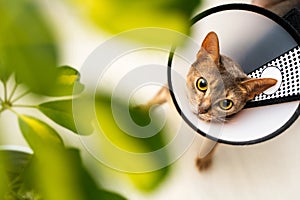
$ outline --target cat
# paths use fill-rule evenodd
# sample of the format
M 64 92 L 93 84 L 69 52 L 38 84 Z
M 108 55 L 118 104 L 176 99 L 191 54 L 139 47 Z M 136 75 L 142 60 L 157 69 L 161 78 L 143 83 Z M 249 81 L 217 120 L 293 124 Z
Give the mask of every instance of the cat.
M 223 121 L 229 117 L 241 111 L 246 104 L 246 102 L 252 99 L 257 95 L 263 92 L 277 83 L 277 79 L 267 78 L 250 78 L 244 73 L 239 64 L 230 58 L 220 54 L 219 41 L 217 34 L 214 32 L 209 32 L 202 43 L 201 48 L 197 54 L 196 60 L 192 65 L 187 75 L 186 83 L 188 90 L 188 97 L 193 111 L 200 120 L 209 121 Z M 211 142 L 211 150 L 203 157 L 198 157 L 196 160 L 196 165 L 200 171 L 207 169 L 211 165 L 213 156 L 216 149 L 216 143 Z
M 275 79 L 256 80 L 248 78 L 241 69 L 239 65 L 231 59 L 220 54 L 219 49 L 219 41 L 216 33 L 210 32 L 203 41 L 201 48 L 197 54 L 195 63 L 191 67 L 187 76 L 187 84 L 189 100 L 190 102 L 192 111 L 198 116 L 199 120 L 210 121 L 221 117 L 221 121 L 239 112 L 248 100 L 252 99 L 256 95 L 262 92 L 276 83 Z M 280 16 L 282 16 L 293 8 L 300 8 L 300 0 L 252 0 L 252 4 L 262 7 L 271 11 Z M 217 145 L 209 139 L 205 139 L 207 144 L 211 145 L 211 150 L 204 156 L 196 158 L 196 166 L 200 171 L 208 169 L 211 165 L 214 153 L 216 149 Z M 167 102 L 171 102 L 169 91 L 167 87 L 162 87 L 159 91 L 147 104 L 143 106 L 147 109 L 156 104 L 162 104 Z M 214 73 L 218 78 L 221 74 L 223 83 L 223 90 L 218 90 L 224 94 L 213 94 L 212 90 L 220 85 L 220 80 L 214 81 L 213 79 Z M 210 70 L 215 72 L 211 75 L 205 67 L 209 62 L 212 63 L 214 67 Z M 218 68 L 223 74 L 216 72 L 214 69 Z M 225 91 L 231 91 L 228 93 Z
M 245 106 L 246 102 L 252 99 L 257 95 L 276 84 L 277 80 L 270 78 L 250 78 L 246 75 L 238 64 L 230 58 L 220 54 L 219 41 L 217 34 L 214 32 L 209 32 L 203 41 L 200 49 L 196 55 L 196 61 L 192 64 L 186 77 L 187 96 L 191 106 L 191 110 L 200 119 L 208 122 L 214 120 L 219 121 L 223 121 L 227 118 L 239 112 Z M 159 105 L 171 100 L 168 88 L 163 86 L 156 95 L 145 105 L 142 106 L 147 109 L 154 105 Z M 197 167 L 201 170 L 207 169 L 211 164 L 213 155 L 215 151 L 215 143 L 210 144 L 214 147 L 205 157 L 198 157 L 196 161 Z M 208 139 L 206 142 L 211 143 Z
M 220 54 L 219 49 L 219 40 L 217 34 L 214 32 L 209 32 L 203 41 L 201 48 L 197 54 L 197 58 L 190 68 L 187 76 L 186 83 L 188 91 L 188 98 L 193 112 L 197 115 L 199 119 L 206 121 L 216 120 L 217 121 L 222 121 L 231 116 L 239 112 L 245 106 L 246 102 L 252 99 L 256 96 L 277 83 L 276 79 L 268 78 L 250 78 L 246 75 L 238 64 L 230 58 Z

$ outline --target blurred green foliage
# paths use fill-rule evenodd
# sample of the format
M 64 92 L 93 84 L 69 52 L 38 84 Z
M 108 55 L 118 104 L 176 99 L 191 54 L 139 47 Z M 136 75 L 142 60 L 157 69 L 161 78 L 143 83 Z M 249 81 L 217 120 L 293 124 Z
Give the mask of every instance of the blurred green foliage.
M 7 172 L 1 178 L 1 182 L 6 179 L 8 183 L 6 187 L 1 195 L 1 199 L 8 200 L 100 200 L 124 200 L 126 199 L 117 194 L 110 192 L 99 187 L 83 166 L 80 157 L 79 151 L 75 149 L 67 149 L 62 146 L 59 148 L 54 148 L 48 146 L 40 148 L 39 154 L 32 155 L 22 152 L 5 150 L 0 151 L 0 167 L 3 171 Z
M 38 109 L 42 112 L 47 116 L 58 124 L 74 132 L 75 133 L 77 133 L 77 131 L 75 123 L 73 116 L 72 107 L 72 100 L 58 100 L 60 101 L 55 101 L 47 102 L 43 103 L 38 106 Z
M 0 175 L 1 179 L 0 184 L 0 197 L 4 198 L 3 197 L 8 194 L 7 193 L 8 189 L 9 185 L 9 179 L 8 181 L 9 172 L 6 171 L 5 168 L 2 163 L 3 163 L 4 155 L 0 154 L 0 161 L 1 159 L 0 166 Z
M 148 27 L 170 29 L 185 34 L 189 34 L 190 26 L 190 20 L 195 9 L 197 9 L 201 2 L 201 0 L 108 0 L 68 0 L 76 3 L 75 4 L 81 12 L 82 10 L 84 15 L 89 17 L 100 29 L 105 30 L 111 33 L 115 34 L 133 29 Z M 159 34 L 152 36 L 152 41 L 147 41 L 143 40 L 143 37 L 131 38 L 136 40 L 138 39 L 148 43 L 158 42 L 170 44 L 177 43 L 180 38 L 176 38 L 173 34 Z M 144 38 L 149 38 L 149 36 L 145 36 Z
M 130 135 L 123 131 L 116 122 L 113 115 L 112 110 L 112 100 L 110 95 L 102 94 L 98 93 L 95 99 L 95 106 L 97 118 L 102 131 L 106 134 L 109 140 L 120 148 L 130 152 L 141 153 L 153 152 L 165 146 L 164 137 L 164 132 L 162 131 L 158 133 L 151 137 L 144 137 L 145 133 L 141 132 L 137 129 L 128 127 L 127 130 L 131 130 Z M 136 124 L 140 126 L 145 126 L 151 122 L 148 110 L 138 108 L 127 104 L 122 99 L 118 99 L 113 101 L 114 106 L 116 111 L 129 110 L 130 116 L 123 115 L 123 113 L 116 113 L 122 116 L 123 120 L 127 121 L 126 117 L 131 117 Z M 132 126 L 129 124 L 123 124 L 127 126 Z M 135 137 L 131 135 L 139 136 Z M 118 123 L 121 124 L 121 122 Z
M 58 58 L 55 40 L 48 25 L 41 14 L 37 4 L 34 0 L 0 0 L 0 11 L 1 15 L 0 20 L 0 80 L 5 83 L 13 72 L 18 83 L 24 83 L 34 92 L 42 94 L 47 94 L 54 89 L 52 83 L 55 79 L 57 75 L 57 68 Z
M 53 81 L 52 79 L 52 87 L 55 89 L 49 91 L 46 95 L 53 96 L 70 96 L 78 94 L 82 92 L 84 88 L 83 84 L 80 83 L 80 75 L 78 71 L 73 68 L 69 66 L 62 66 L 57 69 L 57 75 Z M 76 83 L 76 88 L 75 86 Z
M 105 159 L 119 167 L 122 170 L 133 170 L 138 169 L 140 170 L 147 169 L 151 166 L 158 166 L 162 163 L 165 163 L 169 159 L 167 150 L 162 151 L 160 154 L 150 154 L 166 146 L 165 136 L 168 134 L 165 129 L 160 130 L 159 132 L 150 137 L 144 137 L 145 132 L 138 132 L 138 129 L 132 128 L 131 129 L 130 135 L 119 127 L 114 118 L 112 111 L 112 103 L 109 95 L 98 94 L 95 99 L 95 105 L 96 113 L 100 129 L 96 129 L 103 133 L 110 143 L 109 144 L 103 143 L 99 147 L 100 151 L 104 152 Z M 162 168 L 157 170 L 157 169 L 147 172 L 127 173 L 128 176 L 137 188 L 143 191 L 152 191 L 158 187 L 166 177 L 170 169 L 166 165 Z M 114 100 L 113 104 L 114 104 L 116 110 L 130 109 L 130 113 L 132 118 L 137 125 L 144 126 L 150 123 L 150 121 L 148 110 L 140 109 L 136 107 L 128 106 L 123 100 Z M 148 156 L 132 157 L 131 153 L 143 155 L 149 153 Z M 115 147 L 121 150 L 119 151 L 111 150 Z M 126 120 L 124 114 L 122 120 Z M 135 135 L 140 137 L 130 136 Z M 117 113 L 121 115 L 123 113 Z
M 27 141 L 32 150 L 37 153 L 41 150 L 46 146 L 50 146 L 54 148 L 63 145 L 63 142 L 61 138 L 57 132 L 50 126 L 44 122 L 40 120 L 30 116 L 22 115 L 18 115 L 18 118 L 19 126 L 24 137 Z

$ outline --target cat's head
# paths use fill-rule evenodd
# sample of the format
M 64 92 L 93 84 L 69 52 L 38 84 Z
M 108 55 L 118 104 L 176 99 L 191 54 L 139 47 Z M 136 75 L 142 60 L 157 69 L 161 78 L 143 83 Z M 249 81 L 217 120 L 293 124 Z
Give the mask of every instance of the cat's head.
M 276 84 L 277 80 L 270 78 L 266 78 L 252 79 L 247 76 L 236 62 L 225 56 L 220 55 L 218 37 L 215 32 L 210 32 L 203 41 L 201 48 L 197 54 L 197 59 L 192 65 L 187 76 L 187 83 L 188 96 L 192 110 L 200 119 L 207 121 L 211 121 L 212 119 L 221 120 L 225 119 L 226 116 L 230 116 L 240 111 L 245 106 L 246 102 L 254 98 L 256 95 L 261 93 L 272 86 Z

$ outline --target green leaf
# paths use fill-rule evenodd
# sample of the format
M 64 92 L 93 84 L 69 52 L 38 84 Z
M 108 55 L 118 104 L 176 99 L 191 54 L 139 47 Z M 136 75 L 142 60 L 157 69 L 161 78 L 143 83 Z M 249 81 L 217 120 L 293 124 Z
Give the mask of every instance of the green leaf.
M 58 75 L 53 83 L 55 89 L 51 92 L 51 90 L 48 94 L 48 95 L 53 96 L 69 96 L 74 94 L 78 94 L 82 92 L 84 88 L 83 83 L 82 85 L 79 81 L 80 79 L 80 75 L 78 71 L 73 68 L 69 66 L 62 66 L 58 68 Z M 75 85 L 76 83 L 76 87 Z
M 3 82 L 7 82 L 7 81 L 12 73 L 12 69 L 8 67 L 7 68 L 1 59 L 0 61 L 0 80 Z
M 6 159 L 5 155 L 1 154 L 0 155 L 0 175 L 1 179 L 0 184 L 0 197 L 2 198 L 7 195 L 7 194 L 9 191 L 8 184 L 9 186 L 9 180 L 8 175 L 6 169 L 6 165 L 5 167 L 6 162 L 2 162 Z
M 99 146 L 100 151 L 103 152 L 105 158 L 111 163 L 116 163 L 117 166 L 130 166 L 132 165 L 141 167 L 158 164 L 162 161 L 168 160 L 168 152 L 163 150 L 161 154 L 151 156 L 144 158 L 141 156 L 134 160 L 131 156 L 131 153 L 140 155 L 154 152 L 162 148 L 166 145 L 164 135 L 168 135 L 163 128 L 161 131 L 153 136 L 145 138 L 141 137 L 134 137 L 123 131 L 116 122 L 112 113 L 111 100 L 109 96 L 97 94 L 95 106 L 98 122 L 101 128 L 98 131 L 102 132 L 109 141 L 109 144 L 102 143 Z M 165 167 L 158 170 L 146 173 L 126 173 L 134 185 L 139 189 L 143 191 L 152 191 L 157 188 L 167 175 L 169 171 L 169 167 Z M 118 113 L 121 117 L 121 120 L 127 121 L 126 116 L 121 113 L 123 109 L 130 109 L 130 113 L 133 120 L 140 125 L 146 125 L 152 120 L 150 120 L 148 111 L 135 108 L 130 108 L 125 103 L 120 100 L 114 100 L 114 105 Z M 129 155 L 113 151 L 110 144 L 124 152 L 130 152 Z M 144 133 L 132 128 L 130 134 L 143 135 Z M 130 130 L 130 126 L 128 123 L 128 127 Z
M 15 199 L 17 195 L 26 199 L 32 199 L 39 200 L 43 199 L 52 200 L 56 200 L 60 199 L 67 200 L 125 200 L 125 198 L 113 192 L 108 191 L 98 186 L 94 178 L 91 176 L 83 165 L 80 156 L 79 151 L 75 149 L 66 149 L 63 147 L 56 148 L 44 146 L 40 148 L 39 154 L 30 154 L 14 151 L 0 151 L 0 167 L 1 180 L 0 185 L 5 183 L 11 187 L 1 187 L 5 190 L 0 190 L 1 200 L 5 195 L 6 199 Z
M 73 109 L 72 104 L 73 106 L 73 101 L 81 101 L 78 99 L 74 99 L 72 100 L 64 100 L 47 102 L 43 103 L 38 106 L 38 109 L 45 114 L 45 115 L 58 124 L 76 133 L 83 135 L 87 135 L 91 133 L 93 129 L 92 125 L 91 127 L 91 122 L 88 117 L 83 116 L 82 120 L 79 120 L 82 122 L 77 122 L 78 124 L 77 125 L 81 127 L 80 131 L 82 132 L 79 133 L 77 130 L 73 114 Z M 83 134 L 82 130 L 85 130 Z
M 41 152 L 44 154 L 34 155 L 28 167 L 24 170 L 23 181 L 36 191 L 40 191 L 41 195 L 44 199 L 51 200 L 63 199 L 64 200 L 114 200 L 124 200 L 125 198 L 115 193 L 103 189 L 99 187 L 93 177 L 88 172 L 83 165 L 78 150 L 74 149 L 57 148 L 53 149 L 51 148 Z
M 10 150 L 0 150 L 0 172 L 1 176 L 0 189 L 1 191 L 1 186 L 2 182 L 6 181 L 6 186 L 8 186 L 4 192 L 0 192 L 0 196 L 2 200 L 5 195 L 5 199 L 14 199 L 14 198 L 16 194 L 20 194 L 20 191 L 23 187 L 23 181 L 21 177 L 24 171 L 27 167 L 30 162 L 32 156 L 31 154 L 20 151 Z M 27 187 L 27 191 L 22 194 L 27 194 L 31 193 L 31 188 Z
M 34 152 L 38 151 L 44 146 L 63 146 L 63 142 L 61 138 L 57 132 L 51 127 L 45 123 L 33 117 L 24 115 L 19 115 L 18 118 L 19 125 L 24 137 Z
M 76 127 L 74 121 L 72 110 L 72 100 L 63 100 L 59 101 L 54 101 L 43 103 L 38 106 L 38 109 L 42 112 L 48 117 L 58 124 L 76 133 L 77 133 Z
M 169 29 L 180 32 L 188 35 L 190 26 L 190 19 L 194 11 L 200 4 L 201 0 L 188 0 L 184 1 L 180 0 L 132 0 L 128 1 L 120 0 L 70 0 L 77 3 L 79 9 L 101 28 L 114 34 L 138 28 L 151 27 Z M 151 42 L 172 43 L 179 39 L 172 34 L 168 35 L 154 34 Z M 149 35 L 145 34 L 137 39 L 143 39 L 144 42 L 148 42 Z M 136 39 L 138 38 L 131 38 Z
M 39 10 L 36 1 L 32 0 L 8 0 L 10 1 L 0 0 L 0 11 L 1 15 L 0 22 L 0 76 L 1 81 L 6 81 L 11 73 L 15 73 L 17 82 L 20 82 L 25 84 L 34 92 L 41 94 L 46 94 L 54 88 L 52 83 L 57 74 L 57 50 L 55 44 L 54 38 L 47 24 Z

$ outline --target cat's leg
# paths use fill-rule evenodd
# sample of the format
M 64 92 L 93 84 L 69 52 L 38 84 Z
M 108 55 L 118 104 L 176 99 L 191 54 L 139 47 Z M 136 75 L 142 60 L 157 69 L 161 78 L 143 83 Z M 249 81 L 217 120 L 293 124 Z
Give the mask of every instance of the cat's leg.
M 196 164 L 197 168 L 201 171 L 207 170 L 212 164 L 214 154 L 216 150 L 217 144 L 217 142 L 205 138 L 201 146 L 201 148 L 199 152 L 198 156 L 196 159 Z
M 169 89 L 165 86 L 161 88 L 152 99 L 145 104 L 143 105 L 138 106 L 138 107 L 143 108 L 148 110 L 149 109 L 154 105 L 161 105 L 169 101 L 170 99 Z

